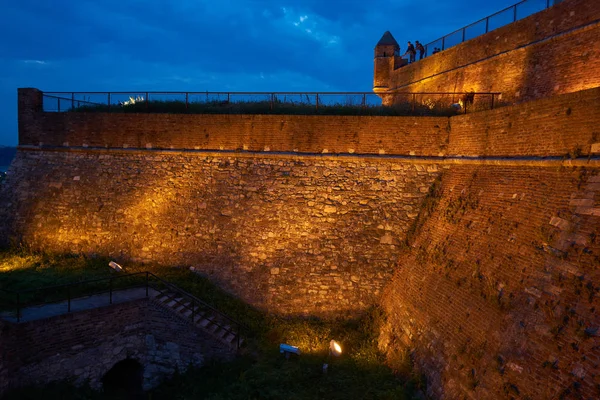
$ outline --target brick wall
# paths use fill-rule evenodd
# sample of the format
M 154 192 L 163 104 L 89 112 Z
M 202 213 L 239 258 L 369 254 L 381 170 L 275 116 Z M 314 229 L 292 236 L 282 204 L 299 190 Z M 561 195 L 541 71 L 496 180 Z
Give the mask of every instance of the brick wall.
M 208 358 L 229 358 L 233 352 L 150 300 L 143 299 L 134 301 L 17 324 L 3 323 L 2 348 L 3 361 L 8 366 L 0 369 L 0 373 L 10 378 L 2 381 L 0 393 L 9 386 L 14 387 L 48 383 L 56 380 L 71 379 L 78 385 L 87 382 L 95 389 L 101 389 L 101 378 L 118 362 L 128 358 L 136 359 L 144 368 L 144 388 L 148 389 L 157 385 L 162 379 L 173 374 L 176 370 L 185 371 L 189 365 L 201 366 Z
M 600 398 L 600 351 L 598 347 L 600 293 L 600 242 L 598 235 L 600 224 L 600 169 L 554 169 L 548 168 L 455 166 L 444 174 L 438 203 L 412 245 L 411 252 L 401 255 L 395 275 L 382 299 L 389 316 L 388 326 L 383 330 L 381 344 L 392 366 L 403 346 L 413 347 L 415 360 L 428 377 L 430 394 L 437 398 L 519 399 Z
M 389 72 L 387 87 L 394 90 L 417 92 L 450 92 L 455 91 L 502 92 L 502 102 L 508 103 L 525 101 L 600 86 L 600 4 L 595 0 L 566 0 L 548 9 L 426 58 L 416 63 Z M 374 79 L 382 85 L 380 77 Z
M 524 157 L 529 156 L 546 157 L 555 156 L 571 158 L 600 153 L 600 148 L 596 149 L 600 140 L 600 88 L 597 88 L 525 103 L 516 106 L 504 107 L 489 111 L 452 117 L 447 154 L 456 156 Z M 595 145 L 593 153 L 591 149 Z
M 10 386 L 13 379 L 13 372 L 17 365 L 15 361 L 16 346 L 13 345 L 14 335 L 12 335 L 13 332 L 12 325 L 0 320 L 0 393 L 2 393 Z
M 310 153 L 403 154 L 412 154 L 425 156 L 436 155 L 443 151 L 447 136 L 448 117 L 379 117 L 357 116 L 249 115 L 220 115 L 83 113 L 69 112 L 65 113 L 39 112 L 41 97 L 36 89 L 19 89 L 19 116 L 20 120 L 19 145 L 77 147 L 162 149 L 190 149 L 244 151 L 268 151 Z

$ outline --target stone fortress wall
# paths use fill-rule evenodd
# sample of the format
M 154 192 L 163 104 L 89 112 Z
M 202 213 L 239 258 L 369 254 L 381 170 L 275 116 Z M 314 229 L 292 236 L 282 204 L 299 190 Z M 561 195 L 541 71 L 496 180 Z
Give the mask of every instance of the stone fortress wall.
M 173 265 L 193 266 L 227 289 L 259 308 L 283 315 L 353 315 L 378 302 L 387 310 L 388 323 L 381 332 L 381 344 L 392 366 L 406 347 L 428 378 L 430 394 L 440 398 L 599 398 L 598 304 L 600 252 L 600 88 L 582 90 L 574 84 L 561 95 L 563 86 L 520 99 L 553 96 L 489 111 L 451 117 L 361 117 L 43 113 L 40 92 L 32 89 L 19 90 L 20 149 L 0 192 L 1 240 L 49 251 L 106 254 L 125 262 L 130 259 Z M 527 20 L 540 22 L 511 28 L 559 26 L 588 25 L 535 44 L 495 56 L 500 51 L 473 40 L 460 46 L 484 47 L 495 60 L 504 59 L 508 68 L 519 61 L 511 54 L 597 32 L 592 1 L 568 0 Z M 456 47 L 403 69 L 409 71 L 443 58 Z M 575 4 L 579 7 L 572 16 L 567 8 L 550 22 L 537 19 Z M 531 81 L 506 88 L 509 97 L 535 84 Z M 580 77 L 582 84 L 600 86 L 593 78 Z M 492 43 L 500 30 L 484 36 Z M 590 41 L 586 47 L 595 51 L 598 42 Z
M 429 374 L 431 394 L 452 396 L 467 393 L 500 399 L 516 390 L 535 397 L 557 380 L 562 391 L 574 385 L 573 371 L 595 382 L 594 344 L 595 311 L 598 211 L 597 194 L 600 146 L 600 89 L 592 89 L 494 110 L 446 118 L 334 117 L 335 122 L 307 116 L 202 116 L 41 113 L 36 90 L 20 90 L 21 146 L 1 191 L 2 240 L 48 251 L 107 254 L 123 262 L 129 259 L 173 265 L 193 266 L 230 291 L 262 309 L 285 315 L 353 315 L 380 301 L 388 312 L 390 325 L 381 333 L 391 365 L 396 352 L 408 345 L 414 348 L 415 361 Z M 339 139 L 371 134 L 378 135 L 352 143 L 353 153 Z M 576 343 L 557 344 L 570 328 L 581 339 Z M 523 322 L 539 338 L 525 341 L 518 329 Z M 146 117 L 154 119 L 152 146 L 148 146 Z M 293 125 L 294 129 L 276 135 L 273 127 Z M 576 383 L 587 393 L 594 393 L 594 384 Z M 534 371 L 539 383 L 531 385 L 529 371 Z M 197 140 L 208 133 L 211 145 Z M 62 138 L 53 143 L 46 131 Z M 552 304 L 543 296 L 555 296 Z

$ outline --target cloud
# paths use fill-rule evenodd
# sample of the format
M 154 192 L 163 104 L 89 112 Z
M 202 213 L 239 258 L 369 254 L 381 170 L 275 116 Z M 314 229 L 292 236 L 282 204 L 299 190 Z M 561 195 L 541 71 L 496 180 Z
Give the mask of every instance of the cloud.
M 22 60 L 23 63 L 28 64 L 45 65 L 49 64 L 48 63 L 48 62 L 40 60 Z
M 482 2 L 475 0 L 430 3 L 427 7 L 415 0 L 347 0 L 343 2 L 316 0 L 230 0 L 208 1 L 186 0 L 171 1 L 161 0 L 21 0 L 3 2 L 0 18 L 0 35 L 3 39 L 0 55 L 0 108 L 9 111 L 0 118 L 0 143 L 16 143 L 16 88 L 25 86 L 60 91 L 172 90 L 253 91 L 369 91 L 372 84 L 373 48 L 385 30 L 390 30 L 402 45 L 408 40 L 430 41 L 511 4 L 515 1 Z

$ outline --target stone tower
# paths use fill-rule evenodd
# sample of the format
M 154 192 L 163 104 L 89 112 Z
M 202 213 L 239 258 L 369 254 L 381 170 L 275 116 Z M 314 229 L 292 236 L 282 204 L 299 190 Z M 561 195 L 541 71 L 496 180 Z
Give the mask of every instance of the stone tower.
M 402 65 L 404 60 L 399 56 L 400 48 L 397 42 L 389 31 L 386 31 L 381 38 L 375 47 L 374 62 L 374 83 L 373 88 L 374 92 L 388 91 L 389 85 L 390 72 Z

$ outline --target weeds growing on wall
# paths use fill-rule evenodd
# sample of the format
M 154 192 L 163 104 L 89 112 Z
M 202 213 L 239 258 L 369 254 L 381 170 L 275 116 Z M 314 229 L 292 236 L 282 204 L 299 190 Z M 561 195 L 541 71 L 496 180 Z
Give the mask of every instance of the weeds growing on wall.
M 314 104 L 296 103 L 277 101 L 272 102 L 263 101 L 228 102 L 218 101 L 187 104 L 183 101 L 166 101 L 152 100 L 147 102 L 137 102 L 120 106 L 96 105 L 86 105 L 74 108 L 69 112 L 100 112 L 123 113 L 159 113 L 182 114 L 274 114 L 297 115 L 362 115 L 385 116 L 407 116 L 411 115 L 424 116 L 451 116 L 461 113 L 455 107 L 431 107 L 421 104 L 413 105 L 409 103 L 403 103 L 390 106 L 355 105 L 337 104 L 332 105 L 322 104 L 317 108 Z
M 378 351 L 377 338 L 385 316 L 380 309 L 374 308 L 352 320 L 322 320 L 311 318 L 283 318 L 263 313 L 224 292 L 206 279 L 184 268 L 151 266 L 124 263 L 126 273 L 140 272 L 147 269 L 191 293 L 248 326 L 246 345 L 242 356 L 229 363 L 214 363 L 176 375 L 148 394 L 153 399 L 336 399 L 410 399 L 420 384 L 412 375 L 410 366 L 396 375 L 384 363 L 384 356 Z M 78 255 L 51 255 L 19 250 L 0 252 L 0 287 L 15 290 L 107 277 L 114 273 L 108 266 L 109 259 L 102 257 L 89 257 Z M 67 381 L 44 386 L 19 389 L 7 394 L 5 399 L 104 399 L 104 395 L 87 388 L 76 388 Z M 303 353 L 300 357 L 287 359 L 278 352 L 279 343 L 288 343 L 299 347 Z M 344 348 L 341 358 L 328 359 L 328 346 L 331 339 L 339 341 Z M 323 365 L 327 361 L 329 365 L 328 372 L 323 374 Z
M 410 247 L 414 241 L 419 231 L 426 221 L 433 213 L 439 202 L 441 196 L 442 182 L 443 174 L 440 174 L 432 183 L 428 191 L 421 204 L 418 215 L 409 228 L 406 235 L 405 245 Z

